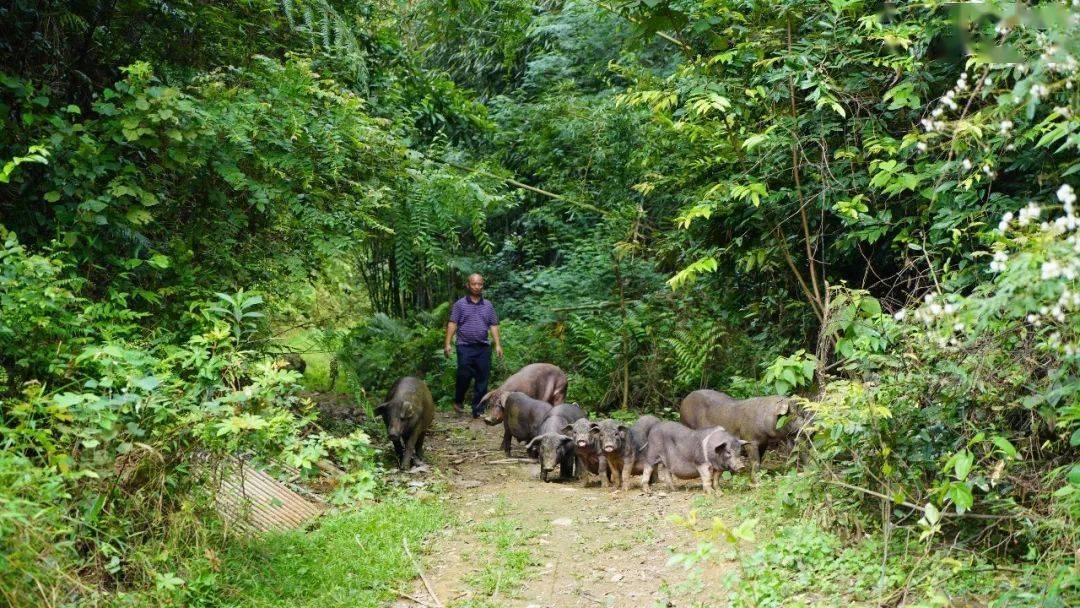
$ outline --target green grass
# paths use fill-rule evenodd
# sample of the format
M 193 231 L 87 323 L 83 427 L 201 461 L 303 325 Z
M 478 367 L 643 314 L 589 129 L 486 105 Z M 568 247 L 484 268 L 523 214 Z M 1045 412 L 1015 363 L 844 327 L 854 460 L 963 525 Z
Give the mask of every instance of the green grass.
M 404 589 L 418 573 L 403 549 L 403 539 L 407 540 L 414 555 L 419 558 L 423 538 L 443 525 L 446 517 L 441 499 L 432 498 L 427 500 L 397 499 L 370 506 L 359 512 L 332 516 L 324 520 L 319 528 L 311 532 L 295 531 L 271 534 L 231 548 L 222 558 L 221 571 L 224 577 L 225 600 L 221 605 L 233 608 L 363 608 L 380 606 L 396 596 L 395 589 Z

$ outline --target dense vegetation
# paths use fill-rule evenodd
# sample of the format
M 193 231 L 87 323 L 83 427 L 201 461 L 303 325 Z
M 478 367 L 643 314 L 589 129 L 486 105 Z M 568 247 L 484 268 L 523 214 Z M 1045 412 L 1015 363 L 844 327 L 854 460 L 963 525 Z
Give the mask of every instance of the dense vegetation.
M 857 0 L 614 0 L 608 1 L 426 0 L 405 4 L 342 0 L 15 2 L 0 8 L 0 473 L 0 594 L 11 605 L 212 600 L 217 580 L 184 581 L 232 541 L 214 522 L 209 480 L 240 454 L 310 472 L 326 456 L 351 470 L 334 499 L 347 504 L 377 492 L 376 458 L 363 431 L 334 436 L 319 427 L 294 374 L 274 366 L 279 331 L 298 324 L 319 327 L 321 348 L 334 350 L 362 404 L 406 371 L 424 372 L 437 398 L 448 396 L 454 374 L 440 352 L 442 324 L 466 273 L 483 272 L 502 317 L 507 371 L 534 360 L 555 361 L 571 374 L 570 397 L 593 410 L 669 411 L 686 392 L 706 385 L 737 395 L 796 392 L 815 415 L 814 462 L 789 509 L 826 509 L 838 529 L 914 530 L 929 554 L 944 543 L 997 560 L 1022 562 L 1043 589 L 1024 600 L 1064 606 L 1076 595 L 1080 475 L 1080 222 L 1074 207 L 1080 183 L 1080 14 L 1071 3 L 874 3 Z

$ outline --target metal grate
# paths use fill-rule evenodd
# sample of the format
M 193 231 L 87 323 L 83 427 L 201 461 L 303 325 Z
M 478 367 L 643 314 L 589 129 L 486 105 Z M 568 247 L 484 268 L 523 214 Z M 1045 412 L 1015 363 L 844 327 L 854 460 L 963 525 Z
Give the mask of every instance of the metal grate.
M 258 531 L 283 530 L 298 527 L 322 513 L 326 507 L 299 494 L 277 479 L 244 463 L 239 467 L 231 467 L 230 471 L 223 475 L 217 494 L 217 507 L 223 518 L 237 527 Z

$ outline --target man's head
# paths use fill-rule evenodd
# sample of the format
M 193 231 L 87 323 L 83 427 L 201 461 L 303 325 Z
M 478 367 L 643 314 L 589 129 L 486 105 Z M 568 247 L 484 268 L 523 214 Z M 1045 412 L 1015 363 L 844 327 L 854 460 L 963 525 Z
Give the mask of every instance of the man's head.
M 468 290 L 471 295 L 477 297 L 481 296 L 484 288 L 484 280 L 482 276 L 476 272 L 468 276 Z

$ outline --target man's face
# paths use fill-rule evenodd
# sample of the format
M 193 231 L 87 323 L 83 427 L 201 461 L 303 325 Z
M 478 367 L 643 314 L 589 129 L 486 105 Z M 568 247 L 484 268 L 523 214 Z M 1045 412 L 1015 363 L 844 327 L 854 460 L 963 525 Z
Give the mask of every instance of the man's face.
M 484 286 L 484 281 L 482 277 L 478 276 L 469 277 L 468 286 L 470 294 L 474 296 L 481 296 Z

